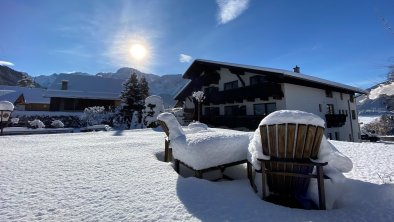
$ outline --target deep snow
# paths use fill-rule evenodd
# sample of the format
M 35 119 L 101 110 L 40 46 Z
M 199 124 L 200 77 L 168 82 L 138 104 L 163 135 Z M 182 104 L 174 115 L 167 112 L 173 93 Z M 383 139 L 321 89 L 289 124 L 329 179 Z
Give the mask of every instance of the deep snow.
M 53 221 L 158 221 L 199 221 L 357 221 L 394 221 L 394 195 L 393 175 L 394 169 L 394 145 L 386 143 L 355 143 L 331 141 L 338 149 L 353 161 L 353 171 L 344 174 L 349 178 L 345 185 L 347 192 L 336 202 L 336 209 L 327 211 L 292 209 L 262 201 L 253 191 L 248 182 L 244 173 L 241 180 L 214 182 L 192 178 L 183 178 L 174 171 L 171 163 L 160 162 L 164 148 L 164 133 L 148 129 L 138 130 L 64 134 L 11 136 L 0 136 L 0 221 L 34 221 L 38 220 Z M 244 166 L 235 169 L 244 172 Z

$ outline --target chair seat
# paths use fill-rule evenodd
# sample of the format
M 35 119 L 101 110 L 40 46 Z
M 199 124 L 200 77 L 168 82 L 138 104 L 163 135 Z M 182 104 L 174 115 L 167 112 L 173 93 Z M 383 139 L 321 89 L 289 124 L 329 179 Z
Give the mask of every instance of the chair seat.
M 242 132 L 231 130 L 218 129 L 214 131 L 209 131 L 201 133 L 187 134 L 185 142 L 173 140 L 171 141 L 173 148 L 173 154 L 174 158 L 179 160 L 186 164 L 195 170 L 201 170 L 238 161 L 245 160 L 247 153 L 247 147 L 250 141 L 251 133 Z

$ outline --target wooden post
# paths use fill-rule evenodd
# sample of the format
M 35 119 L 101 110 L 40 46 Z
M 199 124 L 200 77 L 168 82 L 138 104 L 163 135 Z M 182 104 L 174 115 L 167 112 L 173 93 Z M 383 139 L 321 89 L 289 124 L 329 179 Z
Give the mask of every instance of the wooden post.
M 319 208 L 320 210 L 324 210 L 326 209 L 325 202 L 325 194 L 324 185 L 323 170 L 323 166 L 317 166 L 317 176 L 318 184 L 319 202 Z

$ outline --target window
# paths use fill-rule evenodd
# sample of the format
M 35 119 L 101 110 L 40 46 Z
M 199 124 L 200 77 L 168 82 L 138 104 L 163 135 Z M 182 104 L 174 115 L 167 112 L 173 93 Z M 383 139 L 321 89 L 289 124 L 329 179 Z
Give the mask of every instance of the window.
M 332 104 L 328 104 L 326 105 L 327 109 L 327 114 L 335 114 L 334 109 L 334 105 Z
M 352 102 L 354 102 L 354 95 L 352 93 L 350 96 L 350 102 L 354 103 Z
M 335 132 L 335 140 L 340 140 L 339 133 L 340 132 Z
M 332 98 L 333 96 L 333 92 L 330 90 L 325 90 L 326 97 L 328 97 Z
M 233 89 L 238 88 L 238 81 L 236 80 L 237 81 L 227 82 L 229 83 L 224 83 L 224 90 L 229 90 Z
M 66 80 L 62 80 L 61 90 L 67 90 L 68 88 L 68 81 Z
M 349 111 L 345 110 L 345 115 L 348 116 L 348 112 Z
M 204 89 L 204 94 L 207 94 L 205 95 L 209 94 L 214 93 L 219 91 L 218 88 L 219 87 L 208 87 Z
M 236 112 L 237 106 L 225 106 L 225 116 L 234 116 Z
M 262 83 L 267 82 L 267 81 L 265 76 L 254 76 L 250 77 L 250 85 L 254 85 Z
M 356 114 L 355 110 L 351 110 L 351 115 L 353 120 L 357 119 L 356 118 Z
M 343 95 L 344 94 L 340 93 L 340 99 L 343 100 Z
M 322 104 L 319 104 L 319 112 L 322 112 Z
M 328 137 L 331 141 L 332 139 L 332 133 L 328 133 Z
M 267 115 L 275 111 L 276 111 L 276 103 L 263 103 L 261 104 L 254 104 L 253 108 L 254 110 L 254 115 Z
M 205 116 L 219 116 L 220 114 L 220 112 L 219 107 L 205 107 Z

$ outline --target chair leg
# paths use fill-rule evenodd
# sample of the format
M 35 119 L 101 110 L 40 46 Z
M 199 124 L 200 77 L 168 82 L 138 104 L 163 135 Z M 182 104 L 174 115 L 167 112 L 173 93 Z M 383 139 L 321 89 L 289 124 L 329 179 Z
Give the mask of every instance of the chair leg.
M 326 210 L 325 199 L 324 179 L 323 176 L 323 167 L 321 166 L 317 166 L 317 180 L 318 184 L 319 202 L 319 209 L 322 210 Z
M 263 161 L 261 161 L 262 179 L 262 199 L 265 200 L 266 200 L 267 195 L 266 190 L 266 180 L 267 178 L 265 165 Z
M 174 160 L 175 170 L 179 175 L 180 167 L 180 161 L 176 159 Z

